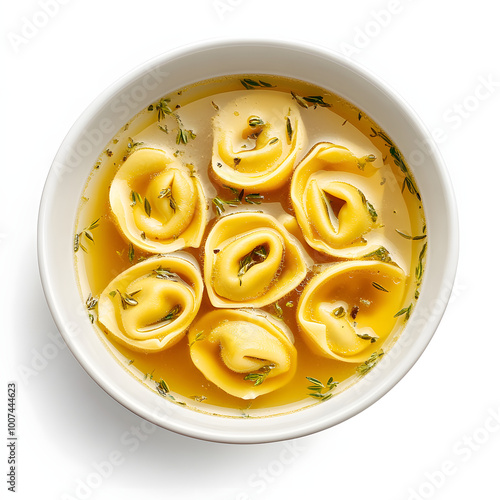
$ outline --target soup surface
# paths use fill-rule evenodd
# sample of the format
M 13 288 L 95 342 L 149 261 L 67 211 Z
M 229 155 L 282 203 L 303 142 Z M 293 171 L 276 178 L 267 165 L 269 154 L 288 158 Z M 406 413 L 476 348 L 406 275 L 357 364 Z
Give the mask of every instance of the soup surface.
M 426 224 L 418 188 L 396 145 L 367 115 L 342 98 L 306 82 L 268 75 L 238 75 L 204 82 L 173 92 L 146 108 L 120 129 L 94 165 L 83 193 L 76 224 L 74 244 L 76 269 L 90 321 L 113 355 L 139 382 L 176 404 L 220 415 L 243 417 L 271 415 L 323 403 L 351 385 L 376 365 L 398 338 L 418 299 L 426 252 Z

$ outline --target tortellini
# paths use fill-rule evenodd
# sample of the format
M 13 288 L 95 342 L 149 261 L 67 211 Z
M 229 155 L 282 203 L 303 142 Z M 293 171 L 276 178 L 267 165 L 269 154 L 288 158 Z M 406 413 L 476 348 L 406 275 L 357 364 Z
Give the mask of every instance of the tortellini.
M 291 198 L 297 221 L 308 244 L 316 250 L 335 257 L 346 258 L 358 258 L 375 250 L 380 246 L 378 242 L 368 242 L 365 238 L 368 233 L 380 225 L 379 218 L 376 208 L 366 197 L 362 191 L 348 181 L 339 179 L 338 172 L 368 176 L 372 175 L 377 171 L 372 163 L 373 157 L 366 159 L 356 157 L 346 148 L 328 143 L 318 143 L 297 167 L 293 175 L 291 186 Z
M 110 282 L 100 296 L 98 310 L 98 320 L 103 327 L 120 342 L 131 349 L 146 352 L 153 352 L 162 350 L 173 345 L 182 338 L 199 310 L 204 287 L 202 277 L 197 263 L 189 255 L 171 254 L 147 259 L 127 269 Z
M 298 107 L 289 95 L 263 90 L 245 92 L 244 96 L 240 97 L 224 106 L 213 119 L 213 131 L 214 139 L 212 165 L 213 172 L 224 184 L 236 188 L 247 188 L 268 191 L 277 189 L 288 182 L 294 166 L 295 161 L 305 142 L 305 130 Z
M 195 366 L 201 371 L 206 378 L 231 395 L 244 399 L 252 399 L 280 388 L 289 382 L 296 372 L 297 354 L 293 342 L 293 335 L 284 322 L 277 320 L 262 310 L 225 310 L 221 309 L 210 312 L 196 321 L 190 329 L 188 335 L 191 357 Z
M 111 184 L 109 196 L 111 208 L 119 227 L 127 239 L 139 248 L 154 253 L 167 253 L 189 247 L 199 248 L 207 222 L 207 203 L 201 184 L 191 171 L 178 160 L 171 157 L 163 151 L 149 148 L 135 150 L 126 160 L 116 174 Z
M 348 261 L 332 265 L 312 278 L 303 291 L 300 298 L 297 311 L 297 320 L 306 341 L 314 352 L 325 357 L 356 363 L 366 360 L 375 350 L 373 346 L 381 344 L 394 327 L 396 320 L 395 315 L 401 309 L 406 287 L 406 275 L 397 265 L 373 261 L 362 261 L 352 262 Z
M 261 307 L 277 300 L 298 286 L 305 277 L 307 270 L 304 253 L 298 241 L 271 215 L 255 212 L 240 212 L 223 217 L 213 227 L 206 241 L 205 248 L 204 276 L 209 298 L 214 306 L 230 308 L 249 307 Z

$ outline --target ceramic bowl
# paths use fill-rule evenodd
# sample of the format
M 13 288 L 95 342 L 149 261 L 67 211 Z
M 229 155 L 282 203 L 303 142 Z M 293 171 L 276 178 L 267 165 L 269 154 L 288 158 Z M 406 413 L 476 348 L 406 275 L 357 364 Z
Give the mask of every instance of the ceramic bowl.
M 458 257 L 458 228 L 454 196 L 448 175 L 432 139 L 416 115 L 398 95 L 377 77 L 350 60 L 326 49 L 302 43 L 283 41 L 222 40 L 193 45 L 170 52 L 146 63 L 126 75 L 100 95 L 88 108 L 69 131 L 55 158 L 47 179 L 40 207 L 38 233 L 39 267 L 46 299 L 57 326 L 73 354 L 87 372 L 103 389 L 124 406 L 140 416 L 164 428 L 192 437 L 227 443 L 250 443 L 269 442 L 300 437 L 331 427 L 358 413 L 380 398 L 404 376 L 423 352 L 438 326 L 451 293 Z M 348 99 L 381 126 L 397 144 L 410 165 L 420 190 L 427 221 L 428 243 L 426 269 L 419 299 L 403 333 L 392 349 L 372 371 L 353 386 L 325 402 L 296 412 L 265 418 L 228 418 L 197 412 L 169 402 L 137 382 L 114 360 L 88 320 L 76 278 L 72 242 L 75 220 L 82 191 L 95 160 L 115 133 L 138 112 L 167 93 L 196 82 L 223 75 L 252 73 L 281 75 L 311 82 Z

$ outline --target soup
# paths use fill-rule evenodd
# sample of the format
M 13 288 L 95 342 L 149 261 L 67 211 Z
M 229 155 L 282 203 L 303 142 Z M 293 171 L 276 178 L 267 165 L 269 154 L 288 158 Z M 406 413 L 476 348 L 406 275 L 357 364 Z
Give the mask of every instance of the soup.
M 115 358 L 141 383 L 176 404 L 219 415 L 245 417 L 272 415 L 322 403 L 346 389 L 373 368 L 398 338 L 417 301 L 425 263 L 426 229 L 422 203 L 415 181 L 396 145 L 368 116 L 341 97 L 302 81 L 267 75 L 239 75 L 207 81 L 173 92 L 147 107 L 117 133 L 96 162 L 84 190 L 76 224 L 74 245 L 77 273 L 90 321 Z

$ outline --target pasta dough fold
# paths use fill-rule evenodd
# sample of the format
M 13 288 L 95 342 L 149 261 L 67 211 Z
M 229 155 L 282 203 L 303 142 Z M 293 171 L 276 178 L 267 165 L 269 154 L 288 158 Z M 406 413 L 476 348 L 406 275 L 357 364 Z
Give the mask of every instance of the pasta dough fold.
M 297 356 L 292 334 L 286 325 L 263 311 L 257 310 L 215 310 L 198 319 L 189 330 L 190 351 L 193 362 L 206 378 L 231 395 L 244 399 L 252 399 L 280 388 L 290 381 L 296 370 Z
M 401 309 L 406 287 L 406 275 L 397 265 L 373 261 L 358 261 L 356 262 L 344 262 L 332 265 L 312 278 L 305 288 L 300 298 L 297 311 L 297 320 L 304 338 L 313 351 L 323 356 L 348 362 L 361 362 L 367 359 L 376 348 L 372 344 L 380 345 L 392 330 L 396 321 L 395 314 Z
M 271 91 L 260 90 L 258 91 L 248 91 L 242 96 L 224 106 L 213 119 L 213 130 L 214 140 L 212 166 L 214 174 L 226 185 L 237 188 L 248 188 L 266 191 L 277 189 L 288 181 L 293 169 L 295 161 L 305 142 L 305 130 L 298 107 L 293 101 L 291 96 Z
M 260 307 L 274 302 L 295 288 L 305 278 L 307 270 L 303 252 L 297 240 L 273 217 L 267 214 L 252 212 L 240 212 L 223 217 L 214 226 L 208 236 L 205 246 L 204 276 L 208 294 L 213 305 L 217 307 L 237 308 L 242 307 Z
M 109 196 L 111 208 L 119 228 L 128 240 L 138 247 L 153 253 L 167 253 L 187 247 L 199 248 L 207 222 L 207 202 L 200 182 L 187 167 L 161 150 L 145 148 L 134 152 L 124 162 L 112 181 Z
M 372 175 L 377 171 L 371 162 L 356 157 L 346 148 L 328 143 L 318 143 L 300 163 L 293 174 L 291 186 L 291 198 L 297 221 L 308 244 L 316 250 L 339 258 L 358 258 L 375 250 L 380 244 L 367 242 L 365 235 L 380 225 L 376 209 L 366 197 L 362 191 L 347 181 L 340 180 L 338 172 L 367 176 Z
M 121 343 L 132 349 L 145 352 L 159 351 L 171 346 L 181 339 L 199 310 L 204 286 L 198 265 L 188 255 L 172 254 L 145 260 L 127 269 L 110 282 L 99 298 L 98 307 L 98 320 L 103 327 Z

